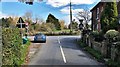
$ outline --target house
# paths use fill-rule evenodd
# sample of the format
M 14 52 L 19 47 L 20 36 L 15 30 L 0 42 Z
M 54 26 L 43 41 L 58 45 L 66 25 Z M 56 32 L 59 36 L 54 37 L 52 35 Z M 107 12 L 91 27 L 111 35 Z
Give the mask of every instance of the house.
M 92 20 L 91 18 L 92 22 L 92 25 L 91 26 L 92 30 L 96 30 L 100 31 L 101 29 L 101 25 L 100 20 L 102 12 L 104 9 L 106 3 L 104 2 L 102 2 L 102 0 L 101 1 L 101 2 L 98 3 L 98 4 L 91 9 L 92 15 Z M 120 19 L 120 1 L 118 2 L 117 3 L 118 11 L 119 17 Z M 120 31 L 120 28 L 119 29 Z
M 104 8 L 105 4 L 105 2 L 99 2 L 95 7 L 91 9 L 92 15 L 92 30 L 96 30 L 100 31 L 101 30 L 101 26 L 100 22 L 101 14 Z
M 119 23 L 120 24 L 120 1 L 117 3 L 117 5 L 118 9 L 117 7 L 118 11 Z M 120 25 L 119 25 L 118 31 L 120 32 Z

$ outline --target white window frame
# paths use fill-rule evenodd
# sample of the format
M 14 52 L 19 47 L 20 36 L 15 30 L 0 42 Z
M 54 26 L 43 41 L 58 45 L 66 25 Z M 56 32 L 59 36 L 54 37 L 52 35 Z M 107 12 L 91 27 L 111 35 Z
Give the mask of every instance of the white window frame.
M 119 25 L 120 23 L 120 18 L 119 20 Z
M 97 16 L 96 18 L 98 21 L 99 17 L 99 8 L 97 8 Z

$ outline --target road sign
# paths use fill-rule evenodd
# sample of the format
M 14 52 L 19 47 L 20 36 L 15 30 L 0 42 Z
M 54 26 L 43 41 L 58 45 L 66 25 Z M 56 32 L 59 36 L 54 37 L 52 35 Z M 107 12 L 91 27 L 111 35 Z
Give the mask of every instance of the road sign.
M 27 25 L 26 24 L 21 17 L 20 17 L 16 25 L 18 28 L 25 28 Z
M 20 17 L 17 23 L 25 23 L 21 17 Z

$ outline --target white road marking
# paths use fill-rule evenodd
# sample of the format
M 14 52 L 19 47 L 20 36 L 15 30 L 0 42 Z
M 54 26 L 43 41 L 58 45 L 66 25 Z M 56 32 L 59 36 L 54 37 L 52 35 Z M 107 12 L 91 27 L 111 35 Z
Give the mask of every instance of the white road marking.
M 61 43 L 59 39 L 58 43 L 60 44 Z
M 60 48 L 62 55 L 64 63 L 66 63 L 66 59 L 62 48 L 60 45 Z
M 60 47 L 60 48 L 63 59 L 64 63 L 66 63 L 66 60 L 65 55 L 63 51 L 61 44 Z M 59 37 L 58 36 L 58 41 L 59 45 L 61 43 Z
M 59 37 L 58 38 L 58 43 L 60 44 L 61 43 Z

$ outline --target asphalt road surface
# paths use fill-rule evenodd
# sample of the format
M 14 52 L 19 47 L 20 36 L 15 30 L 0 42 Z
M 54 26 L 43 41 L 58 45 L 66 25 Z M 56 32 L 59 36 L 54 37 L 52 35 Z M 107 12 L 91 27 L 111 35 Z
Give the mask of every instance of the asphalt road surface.
M 102 64 L 91 58 L 90 58 L 88 54 L 87 54 L 79 48 L 77 44 L 75 43 L 76 41 L 79 37 L 80 36 L 47 36 L 47 40 L 46 43 L 40 43 L 41 46 L 40 49 L 36 55 L 34 55 L 34 56 L 31 60 L 29 64 L 30 65 L 88 65 L 92 67 L 95 66 L 95 67 L 97 66 L 99 67 L 100 65 L 104 65 Z

